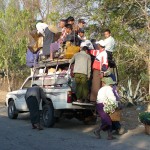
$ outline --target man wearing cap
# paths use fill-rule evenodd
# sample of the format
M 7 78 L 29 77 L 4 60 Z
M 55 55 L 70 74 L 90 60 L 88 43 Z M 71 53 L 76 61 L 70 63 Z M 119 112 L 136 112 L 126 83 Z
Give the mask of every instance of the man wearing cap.
M 97 103 L 96 108 L 99 115 L 101 119 L 101 126 L 97 129 L 94 131 L 94 133 L 97 138 L 101 138 L 100 133 L 103 129 L 103 131 L 107 131 L 108 135 L 108 140 L 112 140 L 115 139 L 112 135 L 112 123 L 111 119 L 109 115 L 106 111 L 105 108 L 104 108 L 108 100 L 111 101 L 111 104 L 115 104 L 116 108 L 117 107 L 117 103 L 116 98 L 114 94 L 112 89 L 112 85 L 116 83 L 109 77 L 105 77 L 102 79 L 102 83 L 103 87 L 98 91 L 97 99 Z
M 80 102 L 86 101 L 88 97 L 87 98 L 88 94 L 88 82 L 87 82 L 90 77 L 91 69 L 91 60 L 90 56 L 86 53 L 87 47 L 83 45 L 81 46 L 83 46 L 80 51 L 81 52 L 76 53 L 69 62 L 72 64 L 72 63 L 76 63 L 74 65 L 74 70 L 73 70 L 75 78 L 76 86 L 76 91 L 77 101 Z
M 90 97 L 90 101 L 92 102 L 96 102 L 98 90 L 100 89 L 101 85 L 101 81 L 100 76 L 101 72 L 105 72 L 107 70 L 108 66 L 107 54 L 105 50 L 105 44 L 103 40 L 101 40 L 97 42 L 98 48 L 100 50 L 91 50 L 90 53 L 91 55 L 95 56 L 95 59 L 92 66 L 93 72 L 92 84 Z

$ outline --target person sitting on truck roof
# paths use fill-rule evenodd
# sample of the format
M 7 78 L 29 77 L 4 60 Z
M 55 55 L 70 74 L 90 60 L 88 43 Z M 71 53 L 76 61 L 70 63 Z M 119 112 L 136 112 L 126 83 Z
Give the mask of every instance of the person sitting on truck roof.
M 75 30 L 75 21 L 74 17 L 70 16 L 66 19 L 66 24 L 68 24 L 72 25 L 73 30 Z
M 76 92 L 77 100 L 78 102 L 82 102 L 87 101 L 88 91 L 88 82 L 87 82 L 90 77 L 91 69 L 91 60 L 90 56 L 86 53 L 87 47 L 85 46 L 81 48 L 80 52 L 76 53 L 69 62 L 72 64 L 72 63 L 76 63 L 74 64 L 74 68 L 73 70 L 75 78 L 76 86 Z
M 76 46 L 80 46 L 81 41 L 77 36 L 75 32 L 74 33 L 73 28 L 71 24 L 66 24 L 65 28 L 66 26 L 66 29 L 67 35 L 65 39 L 64 38 L 64 43 L 66 43 L 67 41 L 71 41 L 70 42 L 75 44 Z
M 54 36 L 55 34 L 51 31 L 50 30 L 48 27 L 49 26 L 45 23 L 42 23 L 40 22 L 36 24 L 37 33 L 40 34 L 44 35 L 43 36 L 43 55 L 47 57 L 49 57 L 50 53 L 50 47 L 51 43 L 55 42 L 54 41 Z
M 78 32 L 78 37 L 81 41 L 85 41 L 86 39 L 85 34 L 83 33 L 85 33 L 84 29 L 79 29 Z
M 67 23 L 68 24 L 69 24 L 73 25 L 75 21 L 74 17 L 70 16 L 66 19 Z
M 79 29 L 84 29 L 86 21 L 85 23 L 84 19 L 79 19 L 78 21 L 78 25 Z
M 65 19 L 61 19 L 59 23 L 59 26 L 62 30 L 60 38 L 58 40 L 60 44 L 62 44 L 64 40 L 67 35 L 66 29 L 65 24 L 66 26 L 66 20 Z
M 78 19 L 78 24 L 77 24 L 75 29 L 77 33 L 78 33 L 80 29 L 83 30 L 84 30 L 85 25 L 86 21 L 85 23 L 84 19 Z

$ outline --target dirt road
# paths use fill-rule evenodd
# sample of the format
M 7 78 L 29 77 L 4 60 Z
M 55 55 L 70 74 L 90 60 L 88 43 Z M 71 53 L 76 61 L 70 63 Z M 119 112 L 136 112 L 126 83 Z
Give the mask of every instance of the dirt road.
M 101 149 L 106 150 L 110 149 L 113 150 L 127 150 L 125 149 L 134 150 L 149 150 L 150 146 L 150 136 L 145 135 L 143 131 L 144 131 L 144 127 L 140 126 L 133 130 L 129 130 L 128 132 L 121 136 L 117 136 L 117 140 L 111 141 L 106 140 L 106 133 L 102 133 L 102 139 L 95 139 L 92 132 L 98 125 L 90 126 L 84 125 L 83 123 L 76 120 L 75 119 L 71 120 L 65 120 L 63 119 L 58 122 L 53 128 L 45 128 L 45 130 L 41 131 L 39 131 L 31 129 L 31 127 L 29 119 L 29 114 L 21 114 L 17 120 L 12 120 L 8 119 L 7 114 L 7 110 L 2 104 L 0 107 L 0 140 L 1 150 L 8 150 L 12 149 L 19 150 L 60 150 L 74 150 L 78 149 L 85 150 L 97 150 Z

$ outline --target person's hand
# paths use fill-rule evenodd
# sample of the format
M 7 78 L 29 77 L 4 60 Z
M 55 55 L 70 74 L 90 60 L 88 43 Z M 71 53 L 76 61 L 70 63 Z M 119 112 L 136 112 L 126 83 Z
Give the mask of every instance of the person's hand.
M 103 78 L 104 77 L 104 73 L 102 71 L 100 74 L 100 78 Z
M 50 101 L 46 101 L 46 104 L 49 105 L 50 105 L 51 102 Z

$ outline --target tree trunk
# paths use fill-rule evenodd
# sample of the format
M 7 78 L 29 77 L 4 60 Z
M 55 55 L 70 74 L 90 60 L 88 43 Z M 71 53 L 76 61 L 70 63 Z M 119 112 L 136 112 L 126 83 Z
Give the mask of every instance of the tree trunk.
M 150 94 L 150 51 L 149 49 L 149 53 L 148 66 L 148 71 L 149 83 L 149 96 Z
M 8 86 L 8 91 L 11 91 L 11 88 L 9 75 L 9 69 L 7 60 L 5 58 L 5 63 L 6 73 L 7 77 L 6 75 Z
M 150 112 L 150 102 L 147 107 L 147 112 Z

